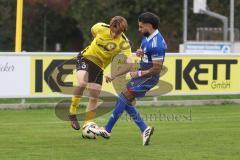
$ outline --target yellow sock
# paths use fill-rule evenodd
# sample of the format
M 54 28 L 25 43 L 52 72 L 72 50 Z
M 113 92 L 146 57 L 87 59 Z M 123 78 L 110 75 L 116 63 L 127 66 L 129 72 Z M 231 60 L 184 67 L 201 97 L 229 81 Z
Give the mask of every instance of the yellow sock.
M 95 117 L 96 113 L 96 109 L 88 111 L 85 118 L 85 122 L 83 123 L 91 122 Z
M 81 99 L 82 98 L 78 96 L 74 96 L 73 95 L 72 100 L 69 112 L 71 113 L 69 114 L 77 114 L 77 108 L 79 103 Z

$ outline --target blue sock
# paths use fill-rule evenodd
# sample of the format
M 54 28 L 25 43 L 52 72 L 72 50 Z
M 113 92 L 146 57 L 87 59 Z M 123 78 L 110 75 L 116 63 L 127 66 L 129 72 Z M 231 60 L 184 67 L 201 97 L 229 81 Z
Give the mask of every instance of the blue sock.
M 116 107 L 113 111 L 111 117 L 110 117 L 108 122 L 106 126 L 105 127 L 106 131 L 110 133 L 111 133 L 111 131 L 116 122 L 122 114 L 125 109 L 125 107 L 127 103 L 127 99 L 121 94 L 120 94 L 117 101 L 116 106 Z
M 141 117 L 140 115 L 134 106 L 126 105 L 125 109 L 130 116 L 134 121 L 139 128 L 140 128 L 141 132 L 143 132 L 147 127 L 147 126 L 144 121 Z

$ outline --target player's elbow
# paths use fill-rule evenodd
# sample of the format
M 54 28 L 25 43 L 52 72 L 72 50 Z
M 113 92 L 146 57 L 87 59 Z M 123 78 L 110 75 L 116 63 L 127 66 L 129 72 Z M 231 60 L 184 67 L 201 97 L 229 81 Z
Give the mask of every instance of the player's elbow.
M 157 68 L 155 70 L 154 68 L 153 74 L 156 75 L 160 74 L 161 70 Z
M 153 64 L 152 68 L 152 72 L 155 76 L 156 75 L 160 74 L 162 68 L 163 62 L 161 61 L 154 61 Z
M 152 68 L 153 72 L 151 72 L 155 75 L 156 75 L 160 74 L 162 67 L 162 65 L 157 65 Z

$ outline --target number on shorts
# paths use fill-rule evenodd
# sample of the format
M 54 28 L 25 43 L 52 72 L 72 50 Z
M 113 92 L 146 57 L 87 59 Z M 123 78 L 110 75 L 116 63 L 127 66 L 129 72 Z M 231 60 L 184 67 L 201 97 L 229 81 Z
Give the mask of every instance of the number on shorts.
M 86 69 L 87 65 L 86 66 L 85 62 L 82 62 L 82 66 L 81 64 L 82 69 Z

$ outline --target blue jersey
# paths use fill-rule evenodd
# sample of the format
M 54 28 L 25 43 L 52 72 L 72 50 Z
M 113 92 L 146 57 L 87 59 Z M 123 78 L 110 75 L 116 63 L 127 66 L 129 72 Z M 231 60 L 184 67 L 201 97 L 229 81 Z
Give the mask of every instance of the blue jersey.
M 140 66 L 140 70 L 146 70 L 150 68 L 152 68 L 153 64 L 152 63 L 153 60 L 159 60 L 164 61 L 165 53 L 165 51 L 167 48 L 165 41 L 162 36 L 158 30 L 157 30 L 153 33 L 147 38 L 143 38 L 141 45 L 142 50 L 144 51 L 144 55 L 141 59 Z M 159 75 L 154 75 L 156 76 L 143 77 L 139 77 L 133 78 L 128 82 L 127 87 L 128 91 L 134 95 L 136 97 L 142 97 L 152 88 L 158 84 L 159 80 Z
M 145 55 L 141 58 L 140 65 L 140 70 L 146 70 L 153 67 L 152 62 L 154 60 L 160 60 L 164 61 L 165 53 L 166 48 L 167 50 L 167 46 L 164 39 L 161 34 L 157 29 L 155 32 L 150 35 L 150 36 L 146 38 L 146 37 L 143 38 L 141 44 L 141 49 L 143 50 L 144 54 Z

